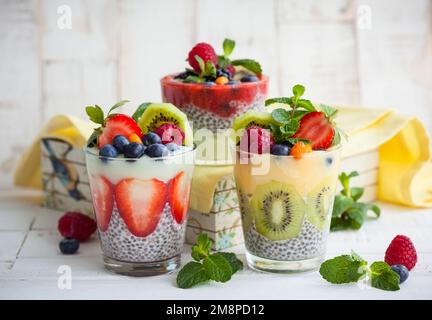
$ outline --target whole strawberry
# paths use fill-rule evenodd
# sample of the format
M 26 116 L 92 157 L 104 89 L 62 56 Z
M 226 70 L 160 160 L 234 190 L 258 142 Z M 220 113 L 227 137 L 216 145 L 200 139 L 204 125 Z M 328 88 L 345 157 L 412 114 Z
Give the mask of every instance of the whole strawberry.
M 197 73 L 201 73 L 202 71 L 198 62 L 195 57 L 195 56 L 199 56 L 203 61 L 205 63 L 209 61 L 211 61 L 215 66 L 217 63 L 217 56 L 214 49 L 210 44 L 204 43 L 197 43 L 191 50 L 188 55 L 188 61 L 190 65 Z
M 401 235 L 397 235 L 391 242 L 385 253 L 385 262 L 391 266 L 394 265 L 399 264 L 403 265 L 409 270 L 413 269 L 417 262 L 417 254 L 414 245 L 411 240 L 407 236 Z
M 58 230 L 63 237 L 68 238 L 72 238 L 76 239 L 80 241 L 84 241 L 88 239 L 96 230 L 97 226 L 95 220 L 81 213 L 77 212 L 66 212 L 58 221 Z

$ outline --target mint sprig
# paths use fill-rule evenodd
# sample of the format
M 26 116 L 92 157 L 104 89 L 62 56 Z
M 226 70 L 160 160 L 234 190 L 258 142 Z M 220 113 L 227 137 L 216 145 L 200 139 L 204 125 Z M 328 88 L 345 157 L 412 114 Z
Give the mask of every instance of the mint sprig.
M 241 66 L 250 71 L 254 73 L 258 76 L 260 76 L 262 73 L 262 68 L 260 64 L 256 61 L 251 59 L 239 59 L 235 60 L 232 60 L 231 63 L 234 66 Z
M 319 272 L 324 279 L 329 282 L 335 284 L 355 283 L 364 278 L 369 276 L 370 285 L 375 288 L 388 291 L 395 291 L 400 289 L 399 284 L 399 275 L 391 269 L 387 263 L 380 261 L 374 262 L 368 268 L 368 263 L 353 251 L 350 255 L 341 255 L 325 261 L 321 265 Z
M 197 239 L 197 243 L 193 246 L 191 255 L 194 260 L 186 264 L 179 272 L 176 280 L 178 287 L 185 289 L 190 288 L 201 283 L 207 282 L 211 280 L 218 282 L 228 282 L 236 272 L 243 269 L 243 263 L 236 257 L 234 253 L 218 252 L 220 253 L 210 253 L 212 241 L 207 234 L 200 234 Z
M 380 213 L 380 209 L 376 204 L 364 203 L 358 201 L 362 196 L 364 192 L 364 188 L 356 187 L 350 187 L 350 179 L 359 175 L 357 171 L 354 171 L 348 174 L 343 171 L 339 176 L 339 180 L 342 186 L 342 190 L 339 195 L 335 196 L 331 222 L 331 231 L 351 229 L 356 230 L 360 229 L 364 222 L 368 217 L 368 212 L 374 213 L 375 217 L 379 219 Z

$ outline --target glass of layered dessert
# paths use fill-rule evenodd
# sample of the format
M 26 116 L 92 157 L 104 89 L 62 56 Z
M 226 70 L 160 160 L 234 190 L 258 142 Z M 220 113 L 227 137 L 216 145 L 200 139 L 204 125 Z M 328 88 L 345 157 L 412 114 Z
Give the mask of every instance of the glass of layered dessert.
M 190 121 L 193 121 L 194 130 L 205 128 L 215 132 L 219 129 L 231 129 L 233 119 L 251 109 L 258 110 L 263 110 L 263 106 L 268 90 L 268 77 L 263 75 L 260 64 L 252 59 L 243 59 L 231 60 L 231 55 L 236 42 L 226 38 L 223 45 L 223 55 L 217 55 L 213 47 L 206 43 L 199 43 L 192 48 L 187 57 L 190 66 L 185 72 L 173 74 L 164 77 L 161 81 L 162 97 L 163 101 L 172 103 L 186 113 Z
M 92 198 L 105 267 L 110 271 L 131 276 L 143 276 L 160 274 L 172 271 L 180 266 L 180 257 L 183 248 L 192 176 L 194 165 L 194 151 L 190 127 L 186 115 L 171 104 L 147 104 L 141 106 L 132 117 L 122 114 L 109 114 L 106 118 L 97 106 L 87 108 L 87 112 L 92 120 L 100 124 L 91 138 L 85 151 Z
M 273 272 L 295 272 L 317 269 L 324 258 L 329 230 L 341 155 L 340 134 L 333 121 L 337 110 L 327 106 L 316 107 L 307 100 L 301 98 L 305 88 L 296 85 L 293 97 L 266 100 L 266 104 L 285 103 L 284 107 L 274 109 L 270 112 L 246 114 L 236 119 L 234 123 L 239 139 L 235 169 L 235 177 L 241 212 L 247 260 L 249 266 L 254 269 Z

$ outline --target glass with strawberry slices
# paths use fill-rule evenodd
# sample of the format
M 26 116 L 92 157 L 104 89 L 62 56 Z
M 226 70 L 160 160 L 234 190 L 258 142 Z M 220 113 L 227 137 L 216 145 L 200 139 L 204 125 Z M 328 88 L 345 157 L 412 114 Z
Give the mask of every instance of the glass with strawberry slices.
M 238 146 L 234 173 L 241 212 L 247 262 L 251 268 L 271 272 L 295 272 L 317 269 L 324 258 L 329 230 L 341 155 L 340 138 L 340 130 L 335 126 L 334 120 L 337 110 L 323 104 L 317 108 L 309 101 L 301 98 L 304 92 L 304 86 L 296 85 L 293 89 L 294 96 L 287 98 L 276 98 L 265 101 L 271 112 L 249 112 L 235 119 L 233 126 L 237 134 Z M 275 109 L 274 104 L 284 105 Z
M 143 276 L 161 274 L 175 270 L 180 264 L 180 256 L 183 248 L 192 176 L 194 165 L 194 149 L 192 141 L 192 132 L 185 114 L 170 104 L 152 104 L 142 104 L 132 117 L 122 114 L 109 114 L 105 117 L 99 107 L 87 107 L 87 112 L 91 120 L 100 125 L 90 139 L 85 152 L 91 192 L 105 267 L 109 270 L 117 273 L 134 276 Z

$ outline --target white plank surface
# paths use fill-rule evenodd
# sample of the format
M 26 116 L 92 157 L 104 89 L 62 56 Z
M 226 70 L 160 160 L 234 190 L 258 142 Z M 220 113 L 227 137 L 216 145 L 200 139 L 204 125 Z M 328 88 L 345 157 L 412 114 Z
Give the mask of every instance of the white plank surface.
M 235 275 L 231 281 L 225 284 L 212 283 L 185 290 L 175 287 L 175 274 L 144 278 L 130 278 L 109 273 L 103 268 L 98 240 L 95 235 L 89 242 L 81 244 L 78 254 L 70 256 L 61 255 L 57 247 L 60 237 L 56 230 L 57 220 L 60 214 L 53 211 L 39 208 L 20 191 L 11 191 L 8 198 L 2 198 L 0 204 L 0 225 L 8 225 L 11 231 L 6 228 L 0 230 L 0 299 L 26 299 L 30 298 L 79 299 L 101 298 L 112 299 L 305 299 L 432 299 L 432 251 L 430 231 L 432 227 L 432 209 L 417 210 L 382 204 L 382 217 L 378 220 L 368 221 L 361 230 L 332 233 L 328 245 L 328 257 L 355 251 L 368 261 L 382 260 L 387 245 L 396 234 L 406 234 L 413 240 L 419 256 L 418 263 L 399 292 L 387 292 L 370 288 L 364 285 L 330 285 L 323 280 L 317 272 L 287 275 L 279 275 L 259 273 L 247 268 Z M 72 271 L 72 289 L 58 289 L 58 268 L 63 265 L 70 266 Z M 35 219 L 29 229 L 20 216 L 28 217 L 28 212 L 33 212 Z M 244 260 L 244 246 L 238 246 L 229 250 L 237 253 Z M 182 258 L 184 263 L 190 259 L 189 253 L 190 248 L 186 246 Z M 11 223 L 11 212 L 16 218 L 17 223 Z

